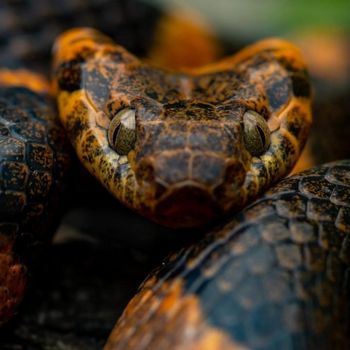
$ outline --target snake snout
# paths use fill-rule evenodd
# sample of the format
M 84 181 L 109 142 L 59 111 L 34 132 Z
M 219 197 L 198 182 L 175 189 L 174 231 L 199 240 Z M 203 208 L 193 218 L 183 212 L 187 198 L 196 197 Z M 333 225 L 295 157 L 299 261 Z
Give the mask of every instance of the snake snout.
M 242 165 L 232 160 L 228 160 L 216 154 L 205 152 L 194 152 L 180 151 L 175 152 L 166 151 L 154 157 L 146 157 L 140 162 L 136 171 L 140 194 L 143 199 L 143 208 L 147 207 L 155 221 L 168 226 L 179 227 L 202 226 L 225 213 L 231 204 L 238 201 L 236 193 L 242 184 L 243 177 L 238 175 L 242 172 Z

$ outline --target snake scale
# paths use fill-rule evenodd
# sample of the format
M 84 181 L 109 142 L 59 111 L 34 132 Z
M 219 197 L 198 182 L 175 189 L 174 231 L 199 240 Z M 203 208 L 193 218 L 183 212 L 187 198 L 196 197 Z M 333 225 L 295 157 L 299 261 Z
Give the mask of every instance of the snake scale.
M 340 161 L 316 168 L 283 180 L 254 203 L 246 208 L 232 220 L 209 234 L 203 241 L 172 256 L 143 283 L 138 294 L 129 304 L 110 337 L 106 349 L 271 349 L 349 349 L 350 311 L 348 303 L 350 295 L 350 213 L 349 206 L 350 184 L 350 161 Z
M 260 198 L 261 194 L 290 171 L 298 158 L 305 142 L 311 122 L 309 79 L 304 61 L 298 49 L 288 42 L 272 39 L 259 42 L 222 61 L 201 68 L 176 72 L 164 70 L 142 62 L 102 33 L 88 28 L 69 30 L 58 38 L 54 47 L 54 90 L 62 123 L 82 163 L 114 196 L 127 206 L 158 223 L 173 227 L 203 226 L 226 217 L 226 224 L 211 232 L 200 242 L 172 256 L 146 280 L 119 320 L 106 345 L 106 349 L 230 349 L 348 348 L 349 344 L 349 284 L 350 162 L 344 161 L 330 164 L 304 172 L 282 181 Z M 58 195 L 64 186 L 64 176 L 69 166 L 67 141 L 57 121 L 55 107 L 48 84 L 39 76 L 25 70 L 1 69 L 0 74 L 0 176 L 1 298 L 0 316 L 2 324 L 12 317 L 23 296 L 27 277 L 27 270 L 38 243 L 49 239 L 58 218 Z M 231 216 L 254 199 L 258 199 L 236 216 Z

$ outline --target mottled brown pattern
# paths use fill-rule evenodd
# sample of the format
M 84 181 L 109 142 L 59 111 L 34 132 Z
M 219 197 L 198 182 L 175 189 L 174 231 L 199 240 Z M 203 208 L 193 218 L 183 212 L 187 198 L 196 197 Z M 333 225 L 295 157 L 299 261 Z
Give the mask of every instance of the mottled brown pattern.
M 23 296 L 27 282 L 27 262 L 33 259 L 33 245 L 46 241 L 50 238 L 55 222 L 58 194 L 62 190 L 64 176 L 69 164 L 66 143 L 63 130 L 60 126 L 52 99 L 46 94 L 50 90 L 48 84 L 41 76 L 22 70 L 16 71 L 0 70 L 0 222 L 0 325 L 12 317 Z
M 172 287 L 170 292 L 166 292 L 169 286 L 165 282 L 161 287 L 162 292 L 159 294 L 165 294 L 164 298 L 160 299 L 156 297 L 149 299 L 152 294 L 150 290 L 153 281 L 149 281 L 148 285 L 134 298 L 124 313 L 128 314 L 128 309 L 132 310 L 133 315 L 137 315 L 138 320 L 142 320 L 147 315 L 142 308 L 138 310 L 138 305 L 147 300 L 149 305 L 149 309 L 155 311 L 153 317 L 143 324 L 137 335 L 131 338 L 120 338 L 117 336 L 110 342 L 106 345 L 105 350 L 117 348 L 122 348 L 130 340 L 128 346 L 132 349 L 139 349 L 144 345 L 151 349 L 165 349 L 180 350 L 184 349 L 195 350 L 214 350 L 218 349 L 233 350 L 245 350 L 246 348 L 234 342 L 225 334 L 221 330 L 203 322 L 203 316 L 198 299 L 194 296 L 183 297 L 183 288 L 181 281 L 177 281 Z M 124 333 L 130 332 L 130 324 L 126 322 L 125 324 L 120 323 L 121 335 L 124 337 Z M 166 331 L 173 335 L 165 338 L 162 334 L 164 332 L 162 325 L 167 322 Z M 152 331 L 152 340 L 147 336 Z M 171 309 L 171 313 L 166 312 Z
M 286 175 L 293 166 L 304 144 L 311 120 L 309 83 L 305 65 L 298 49 L 286 42 L 273 39 L 260 42 L 243 50 L 236 55 L 210 66 L 186 72 L 172 72 L 159 69 L 143 63 L 99 32 L 87 28 L 68 31 L 57 40 L 54 52 L 54 74 L 61 118 L 80 159 L 88 170 L 116 197 L 126 205 L 157 222 L 171 226 L 198 226 L 242 207 L 278 179 Z M 126 107 L 136 110 L 136 144 L 126 157 L 118 154 L 108 145 L 107 132 L 109 122 L 117 112 Z M 263 154 L 253 158 L 244 145 L 242 121 L 243 114 L 250 109 L 259 113 L 267 120 L 271 133 L 271 145 Z
M 166 350 L 182 341 L 181 350 L 192 349 L 193 343 L 205 345 L 194 348 L 216 350 L 229 349 L 233 346 L 259 350 L 286 349 L 348 349 L 350 345 L 350 320 L 349 316 L 350 280 L 350 204 L 348 195 L 350 188 L 350 160 L 328 164 L 285 179 L 227 223 L 212 232 L 200 243 L 180 251 L 162 264 L 142 285 L 139 292 L 129 304 L 112 333 L 106 346 L 105 350 L 148 349 Z M 212 330 L 220 334 L 213 342 L 201 342 Z M 195 326 L 188 315 L 189 306 L 193 315 L 197 315 Z M 323 210 L 331 204 L 333 210 Z M 222 344 L 223 339 L 230 342 Z

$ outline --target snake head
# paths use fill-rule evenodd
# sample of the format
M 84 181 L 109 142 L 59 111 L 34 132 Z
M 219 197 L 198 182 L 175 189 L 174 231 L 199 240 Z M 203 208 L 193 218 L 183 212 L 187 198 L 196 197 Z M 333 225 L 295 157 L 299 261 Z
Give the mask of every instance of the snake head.
M 82 163 L 111 193 L 127 206 L 162 224 L 175 227 L 186 227 L 203 225 L 221 216 L 241 208 L 274 182 L 288 173 L 295 163 L 305 142 L 311 121 L 309 80 L 304 61 L 298 49 L 288 42 L 276 39 L 262 41 L 244 49 L 237 54 L 212 65 L 185 72 L 170 72 L 144 63 L 102 34 L 92 29 L 83 28 L 68 31 L 59 37 L 54 48 L 54 76 L 60 114 L 63 123 Z

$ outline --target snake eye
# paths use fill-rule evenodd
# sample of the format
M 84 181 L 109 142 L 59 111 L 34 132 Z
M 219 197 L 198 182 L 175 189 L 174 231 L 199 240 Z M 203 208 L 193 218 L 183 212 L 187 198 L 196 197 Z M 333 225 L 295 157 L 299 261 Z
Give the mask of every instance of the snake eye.
M 266 151 L 270 144 L 270 131 L 265 120 L 261 115 L 254 111 L 250 110 L 245 112 L 243 117 L 244 131 L 244 138 L 247 150 L 251 153 L 252 156 L 258 156 Z
M 117 113 L 114 117 L 110 123 L 108 131 L 108 141 L 110 145 L 118 154 L 122 155 L 126 155 L 133 149 L 136 139 L 136 129 L 135 110 L 129 108 L 125 108 Z

